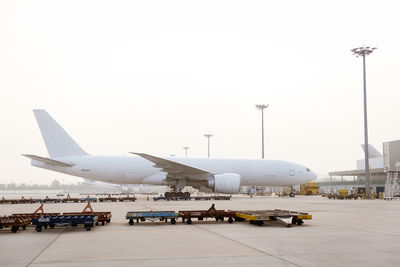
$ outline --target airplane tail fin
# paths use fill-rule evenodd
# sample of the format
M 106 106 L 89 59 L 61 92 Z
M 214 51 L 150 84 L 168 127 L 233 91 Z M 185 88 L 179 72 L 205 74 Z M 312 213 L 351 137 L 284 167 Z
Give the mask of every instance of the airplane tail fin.
M 375 158 L 382 157 L 382 154 L 371 145 L 369 143 L 368 148 L 368 155 L 369 153 L 368 157 L 371 158 Z M 363 144 L 361 145 L 364 151 L 365 151 L 365 145 Z
M 88 155 L 68 134 L 45 110 L 33 110 L 36 119 L 38 124 L 44 141 L 50 157 L 53 158 L 68 156 L 81 156 Z

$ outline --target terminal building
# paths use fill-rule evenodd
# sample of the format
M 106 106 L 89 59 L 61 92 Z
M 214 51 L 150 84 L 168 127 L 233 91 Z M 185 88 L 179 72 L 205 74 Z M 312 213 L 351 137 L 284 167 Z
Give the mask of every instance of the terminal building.
M 329 179 L 319 182 L 321 192 L 335 192 L 339 189 L 357 190 L 359 192 L 365 192 L 365 159 L 361 159 L 356 161 L 356 169 L 350 170 L 337 171 L 329 172 Z M 377 194 L 385 192 L 385 186 L 387 177 L 388 165 L 385 169 L 385 163 L 388 159 L 388 155 L 382 155 L 379 151 L 374 148 L 373 146 L 369 145 L 368 148 L 370 179 L 370 191 Z M 384 142 L 384 154 L 386 149 L 388 152 L 390 146 L 391 148 L 392 161 L 400 162 L 400 141 Z M 362 146 L 363 150 L 365 150 L 364 144 Z

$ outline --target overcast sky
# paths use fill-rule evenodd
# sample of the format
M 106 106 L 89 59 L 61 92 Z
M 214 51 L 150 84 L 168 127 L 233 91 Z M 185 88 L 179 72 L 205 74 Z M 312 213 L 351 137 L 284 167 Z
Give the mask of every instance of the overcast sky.
M 363 157 L 361 146 L 363 139 L 362 60 L 353 56 L 349 50 L 364 44 L 379 47 L 367 60 L 370 143 L 381 151 L 383 141 L 400 139 L 400 127 L 398 122 L 400 91 L 399 61 L 400 21 L 398 1 L 208 1 L 10 1 L 0 0 L 0 183 L 47 183 L 56 178 L 66 182 L 77 182 L 78 178 L 32 167 L 29 160 L 20 155 L 24 153 L 48 156 L 32 112 L 34 108 L 46 109 L 89 154 L 126 155 L 128 151 L 142 152 L 163 156 L 184 156 L 183 146 L 190 146 L 189 157 L 207 157 L 207 139 L 202 135 L 212 132 L 211 153 L 214 158 L 259 158 L 261 154 L 261 113 L 253 105 L 260 103 L 270 104 L 265 116 L 266 158 L 293 161 L 307 165 L 323 179 L 329 171 L 356 168 L 356 160 Z

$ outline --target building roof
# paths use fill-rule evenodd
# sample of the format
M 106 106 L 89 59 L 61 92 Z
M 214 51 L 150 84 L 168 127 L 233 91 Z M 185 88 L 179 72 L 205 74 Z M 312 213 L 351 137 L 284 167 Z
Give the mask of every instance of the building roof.
M 362 170 L 351 170 L 339 171 L 329 172 L 329 176 L 354 176 L 363 175 L 365 174 L 365 170 L 361 169 Z M 378 174 L 376 173 L 383 174 L 385 173 L 383 168 L 376 168 L 374 169 L 370 169 L 370 173 L 373 174 Z

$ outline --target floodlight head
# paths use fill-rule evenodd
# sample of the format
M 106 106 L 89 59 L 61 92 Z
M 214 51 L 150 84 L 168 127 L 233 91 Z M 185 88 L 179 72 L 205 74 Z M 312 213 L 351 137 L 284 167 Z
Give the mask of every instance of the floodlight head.
M 260 110 L 262 110 L 268 108 L 269 107 L 268 103 L 267 105 L 263 104 L 262 104 L 255 105 L 256 108 Z
M 356 57 L 361 56 L 365 56 L 371 54 L 374 50 L 378 49 L 376 47 L 372 48 L 368 46 L 366 47 L 361 47 L 352 49 L 351 51 Z
M 205 134 L 204 136 L 208 138 L 212 137 L 214 135 L 210 134 Z

